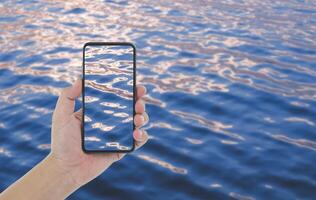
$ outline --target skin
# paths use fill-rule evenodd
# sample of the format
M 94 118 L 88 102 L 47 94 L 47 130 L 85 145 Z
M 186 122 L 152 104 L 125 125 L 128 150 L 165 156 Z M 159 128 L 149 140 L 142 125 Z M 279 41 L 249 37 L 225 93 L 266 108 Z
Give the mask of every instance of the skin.
M 75 103 L 75 99 L 81 96 L 82 86 L 82 80 L 78 79 L 71 87 L 63 89 L 57 102 L 55 110 L 53 114 L 51 135 L 52 139 L 51 147 L 51 151 L 48 156 L 22 177 L 0 194 L 0 200 L 15 199 L 35 200 L 40 199 L 64 199 L 80 187 L 97 177 L 109 167 L 113 163 L 124 157 L 125 153 L 86 154 L 81 150 L 81 144 L 82 109 L 74 112 Z M 137 149 L 144 145 L 148 139 L 147 132 L 139 128 L 147 123 L 149 118 L 145 110 L 145 105 L 142 98 L 146 93 L 146 88 L 143 86 L 137 86 L 137 100 L 135 106 L 136 114 L 134 118 L 134 123 L 136 127 L 133 135 Z

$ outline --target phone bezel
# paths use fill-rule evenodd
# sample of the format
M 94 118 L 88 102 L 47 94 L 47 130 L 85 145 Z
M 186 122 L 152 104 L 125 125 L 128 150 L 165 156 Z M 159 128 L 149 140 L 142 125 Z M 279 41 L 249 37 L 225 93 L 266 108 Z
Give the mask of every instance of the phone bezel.
M 85 103 L 84 99 L 85 95 L 85 50 L 87 46 L 129 46 L 133 48 L 133 123 L 133 131 L 135 130 L 134 118 L 135 116 L 135 111 L 136 95 L 137 97 L 136 90 L 136 48 L 134 44 L 127 42 L 88 42 L 84 44 L 83 49 L 83 56 L 82 77 L 82 102 L 83 120 L 81 129 L 82 151 L 86 153 L 127 153 L 132 152 L 135 148 L 135 141 L 133 137 L 133 132 L 131 134 L 130 132 L 133 142 L 132 148 L 127 150 L 89 150 L 85 148 L 84 135 L 85 135 L 84 131 L 84 127 L 85 123 L 84 124 L 85 108 Z

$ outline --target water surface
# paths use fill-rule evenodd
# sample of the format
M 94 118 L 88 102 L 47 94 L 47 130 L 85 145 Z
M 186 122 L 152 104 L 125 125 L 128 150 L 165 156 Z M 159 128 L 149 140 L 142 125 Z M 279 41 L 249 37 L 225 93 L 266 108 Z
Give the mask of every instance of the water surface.
M 81 72 L 82 59 L 81 48 L 84 43 L 90 41 L 126 41 L 135 43 L 138 51 L 137 64 L 137 80 L 148 88 L 147 107 L 151 122 L 145 127 L 151 136 L 146 146 L 115 164 L 102 175 L 73 194 L 69 199 L 314 199 L 316 195 L 316 69 L 316 2 L 311 0 L 265 1 L 254 0 L 192 1 L 93 1 L 78 0 L 73 2 L 55 1 L 2 1 L 0 8 L 0 112 L 0 191 L 21 176 L 49 153 L 51 117 L 60 89 L 69 85 Z

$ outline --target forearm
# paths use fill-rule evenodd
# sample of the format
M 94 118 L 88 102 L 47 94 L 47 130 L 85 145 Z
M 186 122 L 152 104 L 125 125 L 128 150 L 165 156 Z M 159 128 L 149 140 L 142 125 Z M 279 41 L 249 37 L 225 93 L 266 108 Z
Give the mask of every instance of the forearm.
M 34 200 L 51 199 L 57 200 L 64 199 L 77 189 L 78 187 L 70 177 L 69 175 L 63 172 L 51 156 L 47 156 L 47 157 L 31 170 L 21 178 L 0 194 L 0 200 L 13 199 L 23 199 L 27 200 L 30 199 Z

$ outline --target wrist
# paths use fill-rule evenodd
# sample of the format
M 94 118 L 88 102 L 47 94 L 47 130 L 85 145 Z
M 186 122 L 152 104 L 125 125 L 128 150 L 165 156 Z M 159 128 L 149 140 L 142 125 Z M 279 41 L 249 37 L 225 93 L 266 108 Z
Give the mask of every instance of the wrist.
M 73 180 L 67 171 L 63 170 L 63 169 L 58 162 L 53 156 L 49 155 L 20 179 L 13 184 L 3 192 L 1 193 L 0 198 L 7 199 L 23 199 L 27 200 L 29 199 L 36 200 L 40 200 L 44 199 L 49 200 L 61 199 L 65 199 L 73 192 L 80 187 L 73 181 Z
M 42 162 L 43 165 L 45 169 L 45 171 L 50 177 L 53 183 L 57 183 L 59 192 L 65 198 L 81 186 L 79 183 L 77 183 L 72 175 L 71 171 L 65 169 L 65 168 L 55 156 L 50 153 Z

